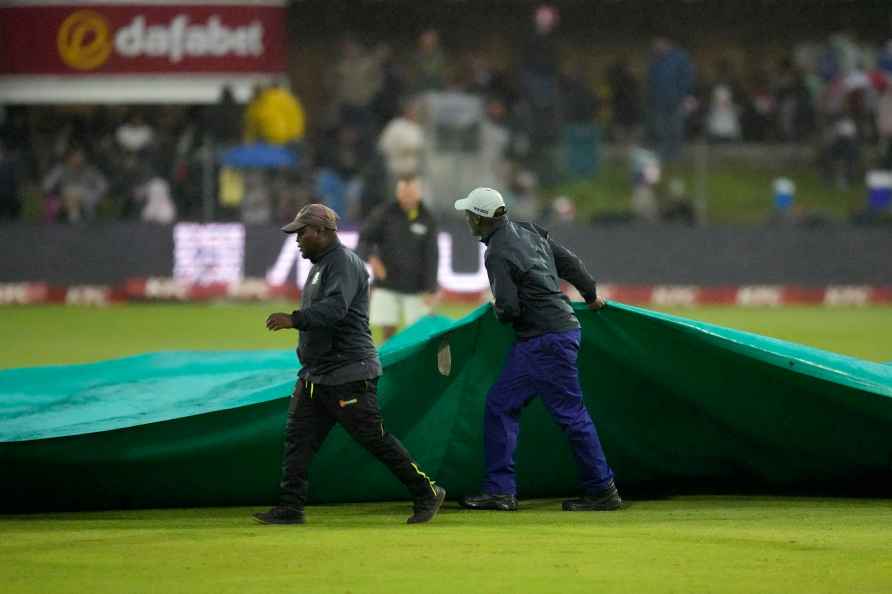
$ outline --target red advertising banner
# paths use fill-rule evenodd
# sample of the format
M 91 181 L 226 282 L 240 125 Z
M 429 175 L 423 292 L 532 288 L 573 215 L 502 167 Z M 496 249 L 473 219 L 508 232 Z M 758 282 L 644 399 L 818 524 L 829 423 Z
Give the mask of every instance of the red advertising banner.
M 223 73 L 279 73 L 285 70 L 286 41 L 285 30 L 285 7 L 280 5 L 186 4 L 103 4 L 74 3 L 42 5 L 8 5 L 0 8 L 0 75 L 37 75 Z

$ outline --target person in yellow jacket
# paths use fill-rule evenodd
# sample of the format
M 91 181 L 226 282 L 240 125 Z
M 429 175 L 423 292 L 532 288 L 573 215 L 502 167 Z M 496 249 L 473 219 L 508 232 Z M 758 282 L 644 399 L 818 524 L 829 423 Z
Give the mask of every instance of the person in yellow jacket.
M 305 115 L 303 107 L 298 99 L 282 85 L 272 84 L 262 89 L 246 108 L 244 138 L 247 143 L 262 141 L 270 144 L 281 145 L 293 143 L 301 140 L 305 133 Z

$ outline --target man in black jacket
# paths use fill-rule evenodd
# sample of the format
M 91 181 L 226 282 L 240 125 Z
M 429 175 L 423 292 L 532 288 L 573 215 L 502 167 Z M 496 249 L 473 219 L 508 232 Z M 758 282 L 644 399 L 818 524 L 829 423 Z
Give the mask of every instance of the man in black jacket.
M 386 466 L 407 487 L 414 497 L 414 512 L 407 523 L 427 522 L 435 516 L 445 497 L 445 491 L 425 474 L 397 438 L 385 431 L 376 396 L 377 382 L 382 368 L 368 327 L 368 274 L 360 258 L 341 244 L 336 234 L 338 216 L 325 205 L 312 204 L 301 209 L 294 221 L 281 229 L 287 233 L 296 233 L 301 254 L 313 263 L 302 296 L 301 308 L 291 313 L 272 313 L 265 324 L 270 331 L 292 328 L 299 330 L 298 357 L 302 365 L 289 408 L 283 455 L 280 504 L 267 512 L 254 514 L 258 521 L 269 524 L 304 524 L 304 507 L 308 492 L 308 471 L 311 461 L 336 422 L 340 423 L 351 436 Z
M 512 324 L 518 339 L 510 351 L 499 378 L 487 393 L 484 424 L 486 474 L 481 494 L 463 497 L 460 503 L 471 510 L 517 510 L 514 452 L 517 442 L 521 409 L 537 394 L 568 437 L 578 468 L 584 496 L 563 502 L 565 511 L 593 511 L 618 509 L 622 504 L 593 422 L 584 404 L 578 376 L 577 359 L 581 337 L 580 325 L 567 298 L 561 291 L 559 279 L 564 278 L 576 287 L 592 310 L 602 309 L 606 303 L 597 296 L 595 283 L 577 256 L 550 238 L 547 231 L 536 225 L 509 221 L 501 194 L 491 188 L 478 188 L 454 204 L 456 209 L 465 211 L 472 233 L 487 245 L 485 262 L 494 298 L 494 311 L 500 322 Z
M 422 182 L 416 175 L 410 175 L 399 179 L 396 189 L 396 201 L 383 204 L 374 210 L 361 230 L 357 253 L 371 265 L 374 276 L 370 307 L 370 321 L 372 325 L 381 327 L 384 340 L 390 338 L 401 324 L 410 325 L 430 312 L 437 290 L 438 249 L 436 224 L 432 216 L 422 202 Z

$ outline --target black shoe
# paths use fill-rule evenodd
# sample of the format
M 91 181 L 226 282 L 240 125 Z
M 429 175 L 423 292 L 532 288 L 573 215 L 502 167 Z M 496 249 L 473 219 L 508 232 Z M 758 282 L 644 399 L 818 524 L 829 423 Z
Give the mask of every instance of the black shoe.
M 511 494 L 485 494 L 465 496 L 461 498 L 459 502 L 461 506 L 468 509 L 481 510 L 514 511 L 518 510 L 518 505 L 516 497 Z
M 436 515 L 444 500 L 446 495 L 445 489 L 438 485 L 433 485 L 434 493 L 423 497 L 416 498 L 413 507 L 413 515 L 407 519 L 407 524 L 421 523 L 430 521 Z
M 280 525 L 293 524 L 305 524 L 304 509 L 291 506 L 276 506 L 265 512 L 257 513 L 253 514 L 253 518 L 258 522 L 264 524 L 276 524 Z
M 612 480 L 607 487 L 598 493 L 591 495 L 586 495 L 577 499 L 572 499 L 564 501 L 562 506 L 564 511 L 609 511 L 616 510 L 622 507 L 623 503 L 616 487 Z

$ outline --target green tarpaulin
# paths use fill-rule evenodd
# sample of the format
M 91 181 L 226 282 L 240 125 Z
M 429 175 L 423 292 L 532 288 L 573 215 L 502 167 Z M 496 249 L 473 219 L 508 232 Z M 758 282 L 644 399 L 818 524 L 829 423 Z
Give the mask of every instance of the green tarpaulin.
M 621 488 L 626 494 L 701 492 L 827 493 L 892 497 L 892 368 L 799 345 L 613 303 L 599 313 L 577 308 L 584 329 L 579 369 L 587 401 Z M 28 368 L 0 372 L 0 512 L 164 506 L 261 505 L 276 500 L 284 420 L 297 365 L 292 351 L 158 353 L 86 365 Z M 385 371 L 378 390 L 387 428 L 404 442 L 425 470 L 449 489 L 450 497 L 476 491 L 483 472 L 482 418 L 485 393 L 496 377 L 513 336 L 496 321 L 488 305 L 457 322 L 430 317 L 393 339 L 381 350 Z M 311 469 L 311 499 L 316 502 L 404 499 L 409 496 L 389 473 L 336 427 Z M 537 400 L 524 411 L 517 460 L 520 497 L 569 495 L 576 491 L 575 468 L 565 439 Z

